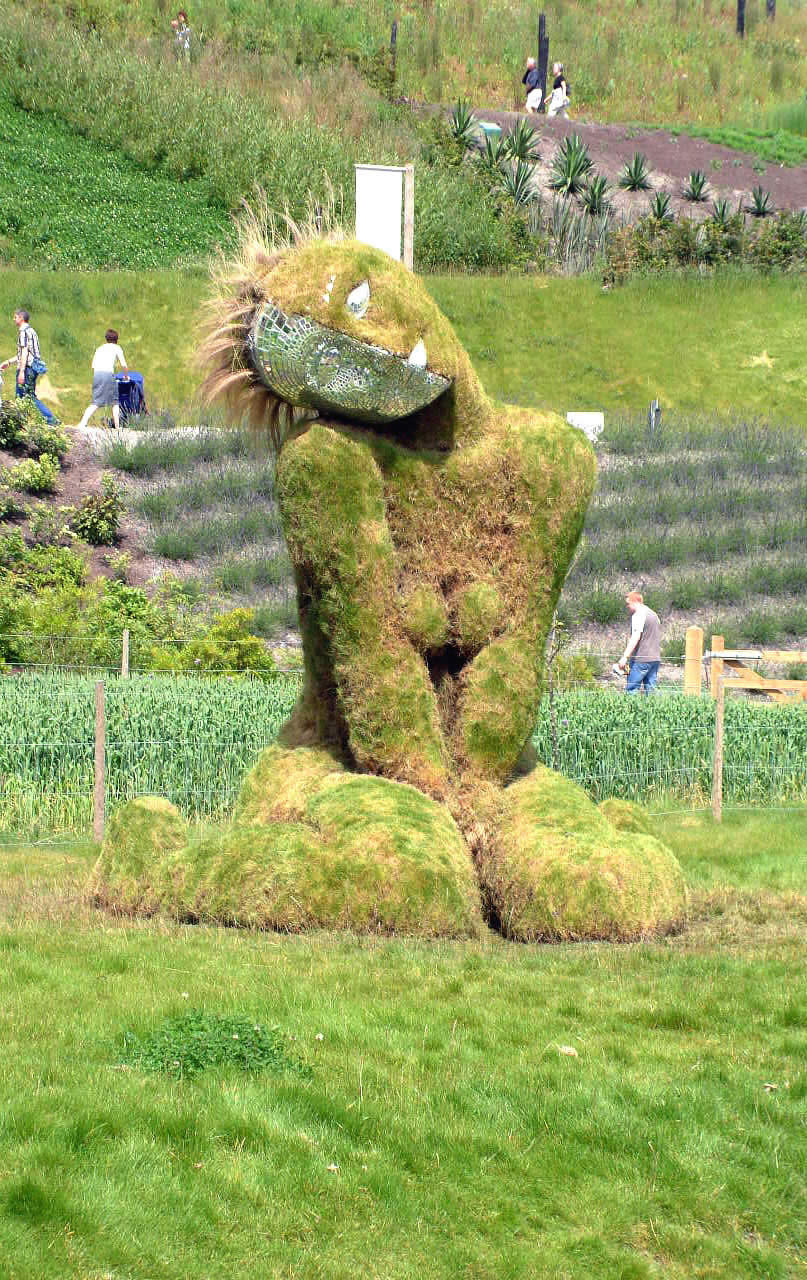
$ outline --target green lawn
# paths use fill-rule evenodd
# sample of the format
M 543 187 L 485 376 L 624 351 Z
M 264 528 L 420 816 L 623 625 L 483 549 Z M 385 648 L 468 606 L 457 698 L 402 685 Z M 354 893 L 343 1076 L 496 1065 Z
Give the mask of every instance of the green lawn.
M 178 180 L 148 172 L 122 153 L 80 136 L 54 117 L 31 115 L 15 107 L 0 93 L 0 145 L 5 163 L 0 195 L 0 262 L 6 253 L 17 263 L 53 268 L 97 267 L 156 268 L 205 257 L 212 245 L 228 234 L 229 220 L 225 209 L 211 207 L 208 182 L 200 179 Z
M 807 815 L 731 816 L 719 829 L 699 815 L 665 819 L 664 834 L 679 851 L 693 886 L 693 926 L 679 937 L 650 945 L 535 947 L 361 941 L 332 935 L 290 937 L 110 920 L 92 913 L 80 900 L 80 884 L 93 855 L 91 849 L 17 851 L 0 854 L 0 1059 L 5 1101 L 0 1118 L 0 1274 L 3 1280 L 224 1277 L 446 1277 L 629 1280 L 797 1276 L 804 1261 L 806 1076 L 804 1058 Z M 248 1015 L 258 1025 L 280 1027 L 287 1053 L 310 1068 L 310 1074 L 246 1075 L 221 1066 L 182 1081 L 124 1066 L 123 1031 L 144 1034 L 190 1011 Z
M 597 279 L 545 277 L 429 277 L 429 287 L 463 339 L 488 390 L 499 399 L 558 409 L 603 409 L 612 413 L 644 409 L 655 395 L 667 409 L 743 412 L 803 422 L 807 390 L 807 312 L 804 279 L 727 274 L 712 278 L 689 276 L 633 281 L 622 287 L 604 291 Z M 25 305 L 40 334 L 59 413 L 68 422 L 76 420 L 88 400 L 91 356 L 109 323 L 118 328 L 128 360 L 145 373 L 149 399 L 156 405 L 182 406 L 192 395 L 200 380 L 193 366 L 194 332 L 207 286 L 202 272 L 34 272 L 8 268 L 0 272 L 0 315 L 9 316 L 4 353 L 13 351 L 12 310 Z M 40 382 L 40 392 L 47 401 L 47 383 Z
M 803 278 L 765 278 L 728 273 L 707 279 L 696 275 L 634 280 L 622 287 L 604 291 L 597 280 L 588 278 L 431 278 L 429 287 L 463 339 L 488 390 L 500 399 L 560 409 L 624 411 L 645 407 L 657 396 L 664 407 L 715 412 L 735 410 L 804 423 L 807 394 L 807 313 Z

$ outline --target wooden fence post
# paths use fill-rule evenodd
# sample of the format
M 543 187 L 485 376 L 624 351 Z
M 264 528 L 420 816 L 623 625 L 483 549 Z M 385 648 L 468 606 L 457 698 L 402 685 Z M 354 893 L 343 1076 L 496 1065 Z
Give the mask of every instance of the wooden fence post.
M 776 10 L 776 0 L 766 0 L 766 10 L 767 18 L 771 21 L 775 20 Z
M 737 22 L 736 27 L 737 33 L 740 38 L 744 38 L 745 32 L 745 22 L 746 0 L 737 0 Z
M 712 788 L 712 812 L 715 822 L 722 822 L 723 780 L 724 725 L 725 689 L 722 674 L 717 683 L 715 718 L 715 727 Z
M 713 635 L 711 638 L 711 649 L 712 657 L 710 663 L 710 676 L 712 697 L 716 699 L 718 685 L 723 676 L 724 667 L 723 660 L 714 657 L 715 652 L 720 652 L 724 650 L 724 637 L 721 635 Z
M 542 113 L 546 111 L 546 94 L 549 52 L 549 40 L 546 34 L 546 15 L 542 12 L 539 16 L 538 55 L 538 66 L 539 86 L 541 90 L 541 102 L 540 109 Z
M 122 647 L 121 676 L 128 679 L 129 673 L 129 642 L 130 634 L 129 629 L 124 629 L 122 637 Z
M 686 632 L 686 640 L 684 674 L 684 694 L 700 696 L 702 687 L 703 629 L 698 626 L 689 626 Z
M 414 268 L 414 167 L 411 163 L 404 167 L 404 219 L 403 242 L 403 264 L 412 272 Z
M 94 774 L 93 831 L 94 839 L 98 842 L 103 841 L 105 828 L 105 716 L 104 685 L 103 681 L 97 681 L 95 687 L 95 729 Z

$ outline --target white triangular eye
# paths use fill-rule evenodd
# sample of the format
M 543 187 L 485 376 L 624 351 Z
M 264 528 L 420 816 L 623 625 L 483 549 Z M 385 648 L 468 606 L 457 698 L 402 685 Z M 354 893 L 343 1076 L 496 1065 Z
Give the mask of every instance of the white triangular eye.
M 370 297 L 370 289 L 368 281 L 365 281 L 351 291 L 346 301 L 346 307 L 352 314 L 358 318 L 362 318 L 366 313 L 369 305 Z

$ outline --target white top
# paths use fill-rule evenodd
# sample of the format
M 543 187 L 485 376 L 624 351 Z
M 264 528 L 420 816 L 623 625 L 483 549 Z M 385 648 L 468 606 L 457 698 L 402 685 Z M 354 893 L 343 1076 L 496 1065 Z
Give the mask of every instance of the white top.
M 98 373 L 114 373 L 117 360 L 124 368 L 128 367 L 122 348 L 118 344 L 105 343 L 95 351 L 92 363 L 92 371 Z

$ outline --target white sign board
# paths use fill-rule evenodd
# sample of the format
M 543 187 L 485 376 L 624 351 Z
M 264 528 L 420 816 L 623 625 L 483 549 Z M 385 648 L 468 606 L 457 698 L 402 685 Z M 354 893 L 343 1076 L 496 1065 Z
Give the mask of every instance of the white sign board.
M 402 257 L 402 226 L 404 171 L 402 167 L 367 165 L 356 164 L 355 168 L 356 176 L 356 239 L 381 250 L 399 262 Z
M 583 431 L 589 440 L 595 444 L 604 430 L 604 414 L 600 412 L 580 412 L 567 412 L 566 419 L 569 424 Z

